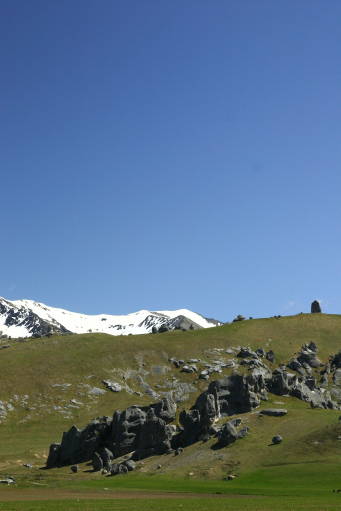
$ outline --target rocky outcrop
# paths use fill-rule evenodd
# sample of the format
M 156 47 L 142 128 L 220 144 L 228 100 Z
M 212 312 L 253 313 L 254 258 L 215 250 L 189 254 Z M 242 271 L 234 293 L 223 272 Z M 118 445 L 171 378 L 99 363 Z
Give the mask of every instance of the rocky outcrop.
M 164 397 L 162 400 L 149 406 L 131 406 L 122 411 L 116 410 L 112 418 L 106 417 L 97 418 L 81 430 L 74 426 L 63 434 L 61 444 L 51 444 L 47 464 L 48 468 L 92 460 L 93 470 L 113 475 L 124 473 L 134 469 L 136 461 L 154 455 L 159 455 L 172 452 L 179 454 L 183 448 L 198 441 L 206 441 L 215 436 L 218 442 L 211 448 L 226 447 L 247 434 L 248 427 L 240 428 L 242 419 L 234 419 L 222 425 L 218 421 L 225 417 L 250 412 L 259 406 L 262 400 L 268 400 L 268 392 L 278 395 L 292 396 L 309 403 L 312 408 L 339 409 L 338 405 L 331 397 L 328 387 L 328 374 L 333 371 L 333 396 L 338 399 L 337 391 L 341 380 L 341 352 L 331 358 L 331 363 L 327 364 L 320 370 L 322 363 L 317 356 L 318 350 L 315 343 L 311 342 L 303 345 L 300 351 L 287 365 L 283 365 L 273 370 L 266 360 L 274 362 L 274 354 L 259 348 L 255 351 L 247 347 L 238 348 L 238 356 L 243 374 L 234 373 L 209 383 L 206 391 L 202 392 L 189 410 L 182 410 L 179 416 L 180 427 L 173 424 L 176 416 L 176 405 L 172 397 Z M 232 365 L 224 361 L 203 362 L 199 359 L 191 358 L 186 362 L 196 369 L 185 378 L 193 378 L 193 384 L 213 372 L 213 367 L 219 367 L 219 371 Z M 259 416 L 282 417 L 288 412 L 284 409 L 268 408 L 260 411 Z M 186 368 L 183 360 L 170 359 L 177 368 Z M 201 364 L 206 370 L 196 372 L 197 368 L 194 364 Z M 107 387 L 116 383 L 108 380 L 102 380 Z M 186 385 L 176 379 L 176 386 Z M 122 456 L 130 458 L 122 461 Z M 322 380 L 324 387 L 318 385 Z M 287 371 L 288 366 L 293 372 Z M 163 393 L 168 396 L 173 394 Z
M 167 425 L 166 421 L 156 415 L 154 408 L 150 407 L 146 415 L 146 419 L 139 434 L 136 449 L 134 455 L 134 459 L 141 459 L 156 454 L 160 455 L 171 451 L 171 441 L 173 433 L 173 429 Z
M 225 447 L 235 442 L 238 438 L 238 434 L 237 430 L 232 423 L 228 422 L 223 425 L 223 426 L 221 430 L 219 431 L 218 436 L 218 445 L 221 447 Z
M 322 366 L 323 365 L 321 361 L 317 358 L 317 354 L 318 350 L 316 344 L 313 342 L 311 342 L 308 344 L 303 345 L 300 352 L 297 357 L 297 361 L 304 367 L 307 365 L 312 368 L 318 368 Z
M 60 444 L 51 444 L 46 466 L 49 468 L 88 461 L 92 459 L 98 470 L 105 468 L 109 471 L 109 460 L 137 450 L 162 453 L 170 448 L 170 439 L 172 431 L 168 429 L 166 425 L 175 419 L 176 405 L 169 398 L 165 398 L 160 402 L 153 404 L 148 407 L 131 406 L 122 412 L 116 410 L 112 419 L 105 417 L 94 420 L 81 431 L 74 425 L 69 431 L 64 433 Z M 99 459 L 102 460 L 102 468 Z
M 314 378 L 308 377 L 303 378 L 291 373 L 287 373 L 285 369 L 276 369 L 273 373 L 272 379 L 268 382 L 268 387 L 271 392 L 278 395 L 289 395 L 310 403 L 312 407 L 317 408 L 334 409 L 338 409 L 338 405 L 333 401 L 329 392 L 324 388 L 318 387 Z
M 73 425 L 69 431 L 63 433 L 62 440 L 60 444 L 55 443 L 51 445 L 48 458 L 46 464 L 48 468 L 78 463 L 88 461 L 92 458 L 94 452 L 98 451 L 103 443 L 104 439 L 107 435 L 110 427 L 110 419 L 105 417 L 95 419 L 82 430 Z
M 217 380 L 211 383 L 206 391 L 200 395 L 191 410 L 181 412 L 180 417 L 180 423 L 183 429 L 177 439 L 179 444 L 183 446 L 191 444 L 210 435 L 210 431 L 215 421 L 222 417 L 250 411 L 259 405 L 262 399 L 267 399 L 266 385 L 264 375 L 261 371 L 255 370 L 247 376 L 236 374 Z
M 248 427 L 241 428 L 238 432 L 237 426 L 241 425 L 240 424 L 240 419 L 236 421 L 230 421 L 224 424 L 217 434 L 218 441 L 214 448 L 220 448 L 225 447 L 233 443 L 239 439 L 244 438 L 248 433 Z
M 312 302 L 311 307 L 311 313 L 320 313 L 322 312 L 320 304 L 317 300 L 316 300 Z

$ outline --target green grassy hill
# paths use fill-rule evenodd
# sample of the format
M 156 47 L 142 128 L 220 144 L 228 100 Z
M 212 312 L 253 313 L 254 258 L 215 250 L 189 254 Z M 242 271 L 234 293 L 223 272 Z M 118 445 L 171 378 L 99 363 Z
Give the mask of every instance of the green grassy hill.
M 39 470 L 46 460 L 49 444 L 60 439 L 62 433 L 74 424 L 82 428 L 95 416 L 109 415 L 132 404 L 143 405 L 157 401 L 163 392 L 181 390 L 182 402 L 178 404 L 179 411 L 192 405 L 199 394 L 207 388 L 208 382 L 198 379 L 198 374 L 184 374 L 168 360 L 172 357 L 187 360 L 194 358 L 202 360 L 197 365 L 200 370 L 205 362 L 232 358 L 224 351 L 230 347 L 247 346 L 274 351 L 276 358 L 273 368 L 290 359 L 304 343 L 314 341 L 319 349 L 318 357 L 324 362 L 341 348 L 341 315 L 302 314 L 290 317 L 248 320 L 205 330 L 183 332 L 177 331 L 154 335 L 115 337 L 102 334 L 71 335 L 29 340 L 24 342 L 12 341 L 2 342 L 11 347 L 0 350 L 0 442 L 0 475 L 15 475 L 20 487 L 36 485 L 55 487 L 103 488 L 104 479 L 102 475 L 89 473 L 85 464 L 75 478 L 67 467 L 45 471 Z M 341 452 L 341 424 L 338 420 L 341 411 L 313 409 L 306 403 L 294 398 L 269 394 L 269 400 L 260 406 L 288 408 L 286 417 L 261 417 L 255 411 L 241 416 L 244 424 L 250 428 L 250 435 L 226 448 L 218 450 L 210 449 L 215 440 L 199 442 L 187 448 L 181 456 L 165 455 L 146 459 L 136 473 L 105 479 L 105 486 L 112 488 L 172 489 L 205 492 L 216 491 L 261 494 L 281 491 L 285 495 L 299 495 L 308 486 L 316 497 L 322 492 L 341 487 L 341 479 L 338 475 Z M 125 390 L 115 393 L 107 390 L 101 380 L 112 380 L 121 384 Z M 277 446 L 269 446 L 275 433 L 283 436 L 284 442 Z M 232 369 L 225 369 L 222 374 L 211 374 L 210 382 L 230 373 Z M 229 472 L 239 475 L 235 480 L 221 483 Z M 23 468 L 24 463 L 34 464 L 32 469 Z

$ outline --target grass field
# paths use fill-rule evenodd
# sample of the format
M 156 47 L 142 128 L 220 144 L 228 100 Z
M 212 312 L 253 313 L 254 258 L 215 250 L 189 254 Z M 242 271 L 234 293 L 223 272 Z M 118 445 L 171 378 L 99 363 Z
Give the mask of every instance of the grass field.
M 193 404 L 195 397 L 207 387 L 207 382 L 199 381 L 196 375 L 181 373 L 167 361 L 170 357 L 212 360 L 220 354 L 219 349 L 242 345 L 272 349 L 276 355 L 276 364 L 287 361 L 306 342 L 313 340 L 319 346 L 319 357 L 324 361 L 341 348 L 341 315 L 305 314 L 277 319 L 249 320 L 206 330 L 138 336 L 116 337 L 99 334 L 73 335 L 32 340 L 25 342 L 10 341 L 11 347 L 0 351 L 0 400 L 5 406 L 10 405 L 0 424 L 0 477 L 11 475 L 18 481 L 14 487 L 0 486 L 0 510 L 102 510 L 207 509 L 284 510 L 309 509 L 324 510 L 341 509 L 341 494 L 332 491 L 341 488 L 341 424 L 338 420 L 341 411 L 312 409 L 309 405 L 294 398 L 270 395 L 262 407 L 286 407 L 289 415 L 282 417 L 261 417 L 256 413 L 242 414 L 243 423 L 250 428 L 249 436 L 224 449 L 212 450 L 214 440 L 189 446 L 181 456 L 166 455 L 153 457 L 144 461 L 137 471 L 126 476 L 107 478 L 90 472 L 86 464 L 81 465 L 79 474 L 71 474 L 69 467 L 42 471 L 50 442 L 60 440 L 62 432 L 74 424 L 82 426 L 95 416 L 112 414 L 114 410 L 124 408 L 132 404 L 148 404 L 155 400 L 141 387 L 141 378 L 154 390 L 173 379 L 190 384 L 193 390 L 179 406 L 180 410 Z M 118 393 L 104 392 L 103 379 L 114 379 L 131 390 Z M 285 440 L 279 446 L 269 446 L 274 434 L 281 434 Z M 239 476 L 231 482 L 222 480 L 230 472 Z M 88 393 L 89 388 L 103 389 L 98 395 Z M 32 463 L 33 469 L 24 468 L 23 463 Z M 73 407 L 72 400 L 82 404 Z M 210 379 L 220 378 L 219 373 Z

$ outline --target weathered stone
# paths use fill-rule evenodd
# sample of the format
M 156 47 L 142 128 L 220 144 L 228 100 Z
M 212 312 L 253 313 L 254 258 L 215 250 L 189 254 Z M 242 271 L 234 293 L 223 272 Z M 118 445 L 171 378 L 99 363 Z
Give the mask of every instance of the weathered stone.
M 220 447 L 224 447 L 230 445 L 230 444 L 235 442 L 238 438 L 238 433 L 235 427 L 229 422 L 228 422 L 224 424 L 222 428 L 218 434 L 218 443 Z
M 310 348 L 311 344 L 310 345 L 306 345 L 302 346 L 302 348 L 297 358 L 298 361 L 304 368 L 307 363 L 309 367 L 313 368 L 317 368 L 323 365 L 316 355 L 317 349 L 312 349 Z M 316 348 L 316 345 L 314 343 L 313 348 Z
M 266 356 L 266 353 L 264 349 L 262 348 L 257 348 L 255 352 L 258 356 L 262 358 Z
M 194 365 L 183 365 L 181 369 L 181 372 L 188 373 L 192 373 L 197 372 L 197 367 Z
M 316 300 L 312 302 L 311 307 L 311 313 L 320 313 L 322 312 L 320 304 L 317 300 Z
M 152 409 L 156 417 L 162 420 L 166 425 L 175 419 L 176 409 L 175 403 L 169 398 L 163 398 L 161 401 L 147 407 L 141 407 L 133 406 L 128 408 L 122 412 L 118 411 L 115 412 L 112 420 L 107 417 L 97 418 L 81 430 L 73 426 L 68 432 L 64 433 L 61 444 L 51 444 L 47 464 L 48 468 L 83 462 L 91 460 L 94 456 L 95 451 L 101 457 L 104 469 L 109 472 L 112 458 L 124 455 L 137 449 L 142 429 L 145 422 L 148 410 Z M 167 438 L 172 436 L 172 430 L 167 430 Z
M 275 361 L 275 355 L 273 351 L 274 350 L 269 350 L 266 354 L 266 359 L 272 363 L 276 362 Z
M 259 413 L 263 415 L 270 416 L 278 417 L 286 415 L 289 412 L 285 409 L 279 409 L 271 408 L 269 409 L 264 409 L 259 412 Z
M 126 460 L 126 461 L 122 463 L 127 467 L 128 471 L 132 471 L 136 468 L 136 464 L 131 458 L 130 460 Z
M 103 467 L 106 471 L 110 471 L 111 467 L 111 462 L 113 458 L 113 453 L 107 448 L 105 447 L 100 450 L 100 453 L 99 453 L 103 463 Z
M 238 433 L 238 438 L 244 438 L 246 435 L 247 437 L 247 435 L 249 431 L 249 429 L 246 425 L 245 427 L 241 429 Z
M 47 459 L 46 466 L 48 468 L 53 468 L 59 465 L 59 457 L 60 449 L 61 445 L 58 443 L 52 443 L 50 446 L 49 450 L 49 454 Z
M 196 402 L 190 411 L 182 411 L 180 415 L 180 423 L 184 430 L 176 437 L 175 442 L 182 446 L 191 444 L 211 434 L 213 423 L 221 417 L 247 412 L 258 406 L 262 398 L 266 400 L 266 395 L 265 380 L 263 372 L 259 370 L 255 370 L 251 374 L 247 376 L 236 374 L 211 382 L 207 390 L 199 396 Z
M 271 392 L 277 395 L 288 395 L 290 390 L 290 383 L 288 380 L 288 375 L 286 371 L 283 371 L 279 369 L 277 369 L 272 373 L 272 378 L 268 384 L 270 392 Z
M 150 407 L 146 415 L 146 420 L 141 429 L 139 436 L 137 448 L 134 454 L 134 459 L 140 459 L 155 454 L 163 454 L 171 449 L 170 441 L 172 436 L 171 429 L 169 429 L 164 420 L 156 416 L 154 409 Z
M 176 413 L 177 407 L 174 401 L 168 397 L 164 397 L 161 401 L 156 403 L 150 406 L 155 410 L 155 412 L 156 416 L 164 420 L 167 424 L 175 420 Z
M 326 386 L 328 385 L 328 375 L 327 373 L 323 373 L 321 376 L 320 383 L 321 385 Z M 339 376 L 341 377 L 341 375 Z M 341 378 L 339 379 L 341 380 Z
M 280 444 L 283 440 L 282 436 L 278 435 L 275 435 L 272 439 L 272 444 Z
M 104 468 L 103 465 L 103 461 L 99 453 L 95 452 L 93 456 L 92 463 L 93 469 L 95 472 L 100 471 Z
M 305 371 L 301 364 L 297 359 L 296 357 L 288 362 L 287 367 L 293 370 L 298 372 L 301 376 L 305 375 Z
M 335 354 L 331 362 L 331 366 L 337 368 L 341 368 L 341 351 L 340 351 L 336 354 Z
M 122 391 L 122 387 L 119 383 L 108 380 L 102 380 L 102 383 L 110 390 L 114 392 L 118 392 Z
M 199 375 L 199 379 L 208 380 L 209 378 L 209 372 L 207 370 L 203 370 Z
M 249 348 L 247 347 L 242 347 L 238 353 L 237 356 L 239 358 L 256 358 L 258 357 L 257 353 L 256 353 Z

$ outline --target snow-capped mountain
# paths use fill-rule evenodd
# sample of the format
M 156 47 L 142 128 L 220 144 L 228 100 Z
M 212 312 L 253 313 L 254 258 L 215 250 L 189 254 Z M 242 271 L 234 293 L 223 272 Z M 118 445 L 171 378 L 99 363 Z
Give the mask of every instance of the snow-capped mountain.
M 173 311 L 153 311 L 143 310 L 125 315 L 86 315 L 48 306 L 44 304 L 30 300 L 20 300 L 10 301 L 0 297 L 0 335 L 6 335 L 12 337 L 28 337 L 46 335 L 52 333 L 65 333 L 70 332 L 75 333 L 98 332 L 114 335 L 145 334 L 161 330 L 210 328 L 222 324 L 217 321 L 205 318 L 201 315 L 186 309 L 181 309 Z

